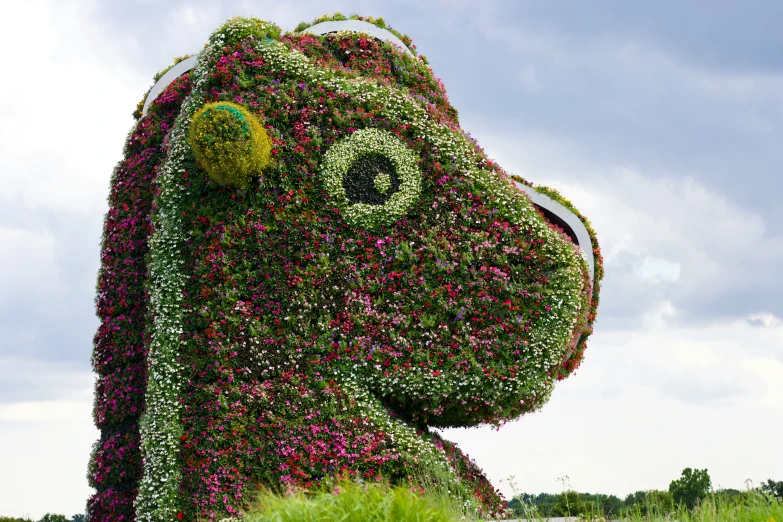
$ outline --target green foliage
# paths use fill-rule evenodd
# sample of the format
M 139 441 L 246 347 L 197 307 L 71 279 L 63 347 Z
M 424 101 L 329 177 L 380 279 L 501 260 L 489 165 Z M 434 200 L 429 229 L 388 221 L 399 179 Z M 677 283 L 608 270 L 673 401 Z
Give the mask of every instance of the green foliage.
M 640 491 L 630 494 L 623 501 L 613 496 L 578 493 L 579 502 L 573 494 L 564 496 L 542 493 L 538 495 L 524 494 L 518 495 L 508 504 L 513 516 L 531 521 L 542 522 L 550 517 L 563 516 L 555 507 L 567 497 L 570 506 L 583 511 L 578 514 L 575 509 L 571 509 L 571 516 L 578 516 L 579 520 L 592 521 L 621 520 L 625 522 L 659 522 L 676 520 L 680 522 L 783 522 L 783 501 L 766 493 L 759 488 L 742 491 L 727 489 L 710 493 L 694 508 L 690 509 L 684 504 L 675 505 L 669 492 L 660 490 Z
M 760 487 L 761 491 L 772 496 L 776 497 L 783 502 L 783 481 L 773 481 L 772 479 L 768 479 L 766 483 L 762 483 Z
M 683 504 L 691 510 L 698 502 L 704 499 L 710 490 L 711 480 L 706 468 L 702 470 L 685 468 L 682 473 L 681 478 L 670 483 L 669 491 L 672 495 L 675 504 Z
M 69 522 L 65 515 L 59 514 L 46 513 L 38 522 Z
M 329 521 L 358 522 L 402 522 L 406 521 L 429 522 L 448 522 L 456 519 L 456 508 L 448 503 L 448 497 L 428 495 L 424 497 L 402 486 L 391 488 L 384 485 L 373 484 L 361 485 L 351 482 L 341 482 L 330 491 L 323 489 L 314 493 L 302 491 L 289 495 L 280 496 L 266 489 L 258 497 L 255 503 L 257 507 L 247 512 L 242 519 L 248 522 L 325 522 Z
M 675 520 L 682 522 L 776 522 L 783 520 L 783 503 L 773 497 L 766 496 L 757 490 L 749 490 L 733 496 L 724 492 L 709 493 L 695 508 L 689 509 L 683 504 L 677 505 L 673 512 L 666 513 L 658 512 L 644 514 L 638 513 L 628 513 L 621 519 L 625 522 L 662 522 L 666 520 Z
M 283 31 L 276 24 L 256 18 L 248 18 L 236 17 L 229 20 L 215 33 L 210 37 L 210 43 L 214 44 L 218 42 L 229 46 L 250 38 L 260 41 L 275 40 L 279 40 Z
M 585 508 L 585 503 L 578 492 L 571 490 L 565 491 L 558 495 L 552 510 L 552 515 L 557 516 L 565 517 L 568 516 L 576 516 L 584 514 Z
M 673 498 L 670 492 L 659 490 L 650 490 L 646 491 L 638 491 L 627 496 L 620 511 L 630 516 L 636 515 L 648 517 L 647 516 L 665 515 L 674 511 L 674 505 Z
M 624 507 L 623 501 L 614 495 L 583 493 L 578 493 L 573 490 L 557 495 L 546 493 L 535 495 L 523 493 L 512 499 L 509 503 L 509 511 L 515 516 L 521 518 L 527 518 L 539 516 L 545 517 L 566 516 L 582 516 L 589 519 L 600 515 L 611 518 L 616 518 Z
M 85 522 L 85 515 L 81 514 L 76 514 L 72 516 L 70 520 L 61 514 L 46 513 L 38 522 Z M 22 518 L 14 517 L 0 516 L 0 522 L 34 522 L 31 518 L 27 517 Z

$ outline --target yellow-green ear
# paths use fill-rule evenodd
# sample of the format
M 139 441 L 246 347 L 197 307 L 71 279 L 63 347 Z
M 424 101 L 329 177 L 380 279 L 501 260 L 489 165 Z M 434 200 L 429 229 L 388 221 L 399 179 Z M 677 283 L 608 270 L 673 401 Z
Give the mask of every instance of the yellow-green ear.
M 193 117 L 189 132 L 189 143 L 196 159 L 214 181 L 222 185 L 230 185 L 240 188 L 247 188 L 249 181 L 271 163 L 271 140 L 260 121 L 242 106 L 228 102 L 217 102 L 204 105 Z

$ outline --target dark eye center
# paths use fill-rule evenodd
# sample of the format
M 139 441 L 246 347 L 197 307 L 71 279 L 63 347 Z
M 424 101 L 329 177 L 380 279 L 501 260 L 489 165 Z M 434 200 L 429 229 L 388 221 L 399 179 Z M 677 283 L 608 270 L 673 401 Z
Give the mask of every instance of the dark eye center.
M 347 198 L 350 203 L 361 203 L 373 205 L 383 205 L 399 190 L 400 180 L 393 163 L 384 155 L 377 153 L 371 153 L 360 156 L 350 167 L 343 177 L 343 187 Z

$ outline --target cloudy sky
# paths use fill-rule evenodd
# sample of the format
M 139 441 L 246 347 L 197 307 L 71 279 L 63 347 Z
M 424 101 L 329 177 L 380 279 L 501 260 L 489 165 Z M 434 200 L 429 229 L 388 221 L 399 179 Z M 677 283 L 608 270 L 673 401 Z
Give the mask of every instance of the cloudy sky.
M 81 513 L 90 492 L 86 478 L 89 451 L 98 434 L 91 421 L 93 377 L 89 362 L 96 326 L 93 299 L 110 174 L 133 122 L 130 114 L 157 72 L 171 63 L 173 57 L 201 49 L 209 33 L 229 16 L 253 14 L 291 31 L 297 23 L 336 10 L 378 16 L 411 37 L 444 82 L 463 125 L 506 170 L 560 190 L 593 222 L 604 252 L 606 270 L 598 321 L 582 367 L 558 387 L 545 409 L 499 429 L 447 430 L 446 434 L 476 460 L 506 495 L 512 493 L 506 477 L 514 476 L 520 492 L 560 492 L 564 475 L 575 490 L 623 495 L 642 489 L 665 489 L 684 467 L 707 468 L 715 486 L 742 488 L 745 480 L 783 479 L 783 260 L 783 34 L 779 29 L 783 6 L 778 0 L 677 2 L 464 0 L 356 1 L 270 1 L 27 0 L 4 5 L 0 34 L 3 69 L 0 102 L 0 515 L 40 517 L 44 512 Z

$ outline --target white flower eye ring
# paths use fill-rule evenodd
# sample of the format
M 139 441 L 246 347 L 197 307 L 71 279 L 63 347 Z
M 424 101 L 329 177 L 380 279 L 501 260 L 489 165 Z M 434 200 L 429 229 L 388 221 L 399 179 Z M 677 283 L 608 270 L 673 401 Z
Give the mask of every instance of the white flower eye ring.
M 400 219 L 418 198 L 421 188 L 421 176 L 417 156 L 394 134 L 376 129 L 356 130 L 349 136 L 333 144 L 326 153 L 321 168 L 325 187 L 334 202 L 341 209 L 346 220 L 354 226 L 370 228 L 391 224 Z

